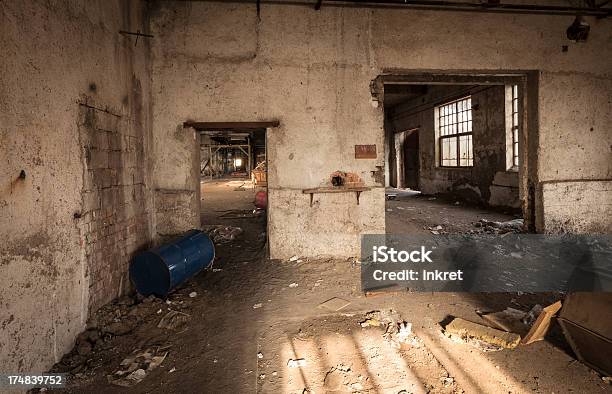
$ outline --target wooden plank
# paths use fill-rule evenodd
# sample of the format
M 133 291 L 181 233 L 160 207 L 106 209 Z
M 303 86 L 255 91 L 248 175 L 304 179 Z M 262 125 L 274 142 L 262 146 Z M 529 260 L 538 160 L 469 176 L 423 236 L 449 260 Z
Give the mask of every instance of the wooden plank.
M 192 127 L 200 131 L 207 131 L 230 130 L 248 130 L 269 128 L 274 127 L 278 127 L 281 123 L 277 120 L 272 121 L 246 122 L 184 122 L 183 125 L 184 128 Z
M 550 326 L 552 317 L 558 312 L 562 305 L 560 301 L 545 307 L 542 311 L 536 320 L 527 334 L 522 340 L 521 344 L 527 344 L 544 339 L 545 336 Z

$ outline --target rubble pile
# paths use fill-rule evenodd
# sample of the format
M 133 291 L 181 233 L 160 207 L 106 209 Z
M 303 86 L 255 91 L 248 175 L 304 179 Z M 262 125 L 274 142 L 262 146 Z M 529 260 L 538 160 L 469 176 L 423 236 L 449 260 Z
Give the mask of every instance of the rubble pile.
M 520 233 L 524 232 L 524 220 L 519 218 L 504 222 L 492 221 L 485 219 L 479 219 L 481 220 L 472 224 L 478 229 L 474 230 L 470 230 L 470 233 L 475 234 L 483 233 L 488 234 Z

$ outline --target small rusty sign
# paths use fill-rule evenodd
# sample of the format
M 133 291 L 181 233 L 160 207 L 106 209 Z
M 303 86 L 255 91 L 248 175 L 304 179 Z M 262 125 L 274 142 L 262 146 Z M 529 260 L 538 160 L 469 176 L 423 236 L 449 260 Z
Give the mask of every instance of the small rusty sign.
M 376 145 L 355 145 L 355 158 L 358 159 L 376 159 L 377 156 L 376 151 Z

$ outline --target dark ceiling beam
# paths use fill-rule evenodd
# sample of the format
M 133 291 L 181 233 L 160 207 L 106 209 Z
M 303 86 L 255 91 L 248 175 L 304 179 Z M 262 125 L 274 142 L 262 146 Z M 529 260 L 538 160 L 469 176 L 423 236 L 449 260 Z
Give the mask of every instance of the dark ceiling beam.
M 326 7 L 352 7 L 375 8 L 399 8 L 423 10 L 469 12 L 550 15 L 580 15 L 585 16 L 608 17 L 612 14 L 612 9 L 607 7 L 601 7 L 605 2 L 598 7 L 573 7 L 557 5 L 511 4 L 492 1 L 477 3 L 473 2 L 457 1 L 413 0 L 325 0 Z M 307 1 L 301 0 L 259 0 L 260 4 L 279 5 L 293 5 L 311 7 L 317 6 L 318 0 Z M 234 3 L 248 3 L 255 4 L 258 0 L 189 0 L 192 1 Z M 165 0 L 169 1 L 182 1 L 180 0 Z
M 279 121 L 271 121 L 249 122 L 197 122 L 189 121 L 183 123 L 183 127 L 187 128 L 192 127 L 199 131 L 215 131 L 228 130 L 232 131 L 245 130 L 252 130 L 270 128 L 279 126 Z

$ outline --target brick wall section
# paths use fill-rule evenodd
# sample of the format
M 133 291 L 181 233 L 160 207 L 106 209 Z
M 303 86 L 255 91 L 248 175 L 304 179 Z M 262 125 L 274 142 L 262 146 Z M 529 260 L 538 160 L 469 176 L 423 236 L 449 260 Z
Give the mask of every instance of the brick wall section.
M 85 165 L 82 198 L 83 207 L 80 220 L 83 244 L 88 264 L 87 274 L 89 282 L 89 310 L 93 311 L 124 293 L 129 287 L 128 267 L 130 260 L 136 252 L 149 246 L 149 229 L 146 195 L 143 135 L 141 127 L 130 127 L 130 121 L 124 117 L 91 107 L 81 106 L 80 113 L 79 131 Z

